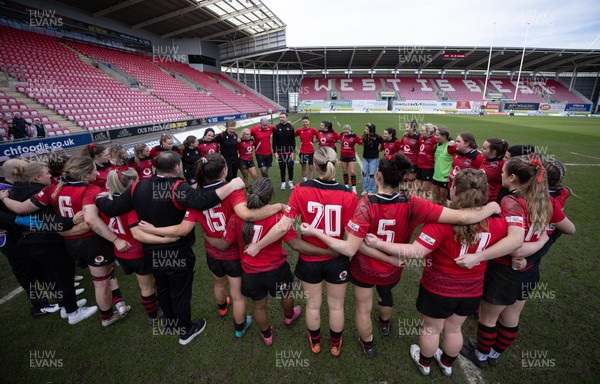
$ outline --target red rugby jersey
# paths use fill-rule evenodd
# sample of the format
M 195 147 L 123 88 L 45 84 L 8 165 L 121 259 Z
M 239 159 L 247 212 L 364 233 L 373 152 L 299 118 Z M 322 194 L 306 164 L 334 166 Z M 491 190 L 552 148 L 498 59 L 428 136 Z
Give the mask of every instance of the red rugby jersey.
M 402 146 L 402 150 L 404 154 L 411 162 L 415 166 L 417 165 L 418 161 L 419 147 L 419 143 L 420 135 L 416 134 L 417 135 L 406 135 L 402 137 L 401 142 Z
M 109 229 L 121 239 L 128 241 L 131 245 L 131 248 L 125 251 L 121 252 L 113 245 L 114 251 L 116 256 L 125 259 L 138 259 L 143 257 L 142 243 L 141 243 L 134 238 L 131 232 L 131 228 L 132 224 L 140 222 L 137 215 L 137 213 L 133 210 L 125 214 L 112 218 L 105 215 L 104 213 L 100 212 L 100 216 L 107 225 Z
M 95 197 L 102 192 L 99 187 L 92 184 L 88 185 L 83 182 L 66 182 L 54 198 L 52 196 L 58 185 L 50 185 L 45 187 L 37 194 L 31 197 L 32 203 L 39 207 L 51 205 L 58 216 L 73 218 L 80 211 L 84 205 L 91 205 L 95 204 Z M 65 239 L 74 239 L 92 236 L 94 233 L 91 229 L 87 233 L 75 236 L 65 236 Z
M 435 154 L 437 142 L 435 136 L 431 136 L 427 138 L 421 137 L 420 142 L 419 153 L 417 167 L 423 169 L 430 169 L 434 168 L 435 160 Z
M 380 151 L 384 151 L 384 156 L 393 156 L 397 153 L 403 149 L 402 141 L 401 141 L 397 139 L 395 140 L 383 141 L 380 146 Z
M 253 160 L 254 140 L 250 139 L 251 140 L 245 140 L 247 141 L 242 140 L 238 142 L 237 147 L 239 155 L 240 160 L 251 161 Z
M 148 158 L 140 159 L 139 165 L 135 162 L 135 158 L 129 159 L 129 167 L 135 169 L 138 174 L 139 180 L 143 180 L 150 179 L 152 175 L 153 171 L 152 169 L 153 161 L 151 157 L 146 157 Z
M 193 222 L 197 222 L 202 226 L 205 236 L 216 238 L 222 238 L 226 229 L 227 223 L 230 217 L 235 213 L 234 207 L 247 201 L 242 190 L 237 190 L 228 195 L 221 203 L 212 208 L 202 211 L 191 209 L 187 209 L 184 220 Z M 223 251 L 217 249 L 205 241 L 205 246 L 207 255 L 220 260 L 234 260 L 239 258 L 238 248 L 234 246 L 229 247 L 228 249 Z M 220 182 L 204 186 L 203 189 L 217 189 L 226 183 Z
M 502 169 L 505 162 L 503 158 L 499 159 L 489 160 L 484 158 L 482 164 L 481 168 L 485 173 L 487 178 L 488 184 L 488 202 L 496 201 L 499 192 L 502 187 Z
M 466 153 L 462 153 L 455 150 L 455 146 L 449 146 L 449 153 L 453 154 L 452 168 L 449 177 L 449 189 L 454 178 L 459 171 L 469 168 L 480 169 L 483 162 L 483 157 L 477 150 L 473 149 Z
M 251 128 L 250 132 L 256 143 L 255 149 L 255 153 L 259 155 L 268 155 L 272 154 L 271 147 L 271 137 L 272 133 L 275 128 L 274 126 L 269 126 L 263 130 L 260 125 Z
M 233 245 L 237 244 L 240 257 L 241 266 L 245 273 L 252 274 L 271 271 L 277 269 L 285 262 L 287 255 L 282 245 L 283 240 L 286 242 L 298 237 L 291 227 L 281 239 L 264 248 L 254 257 L 243 252 L 244 247 L 242 239 L 243 221 L 236 215 L 232 215 L 229 220 L 227 226 L 223 239 Z M 266 235 L 272 227 L 276 225 L 282 217 L 281 212 L 265 219 L 254 222 L 251 243 L 256 243 Z
M 107 177 L 110 170 L 118 167 L 112 166 L 114 165 L 109 162 L 102 165 L 103 166 L 96 165 L 97 175 L 96 180 L 95 180 L 90 184 L 96 185 L 100 188 L 102 192 L 108 191 L 108 188 L 106 186 Z
M 377 194 L 363 197 L 359 203 L 353 217 L 346 226 L 346 230 L 356 236 L 363 238 L 369 233 L 374 234 L 382 240 L 394 243 L 408 243 L 417 225 L 429 222 L 437 222 L 444 207 L 432 203 L 425 199 L 401 193 L 390 195 Z M 388 285 L 397 282 L 401 275 L 402 268 L 370 257 L 358 252 L 352 258 L 350 264 L 350 271 L 353 277 L 362 282 L 368 284 Z
M 198 151 L 200 155 L 200 157 L 205 157 L 206 155 L 214 153 L 219 152 L 219 146 L 217 142 L 215 141 L 206 142 L 202 140 L 199 140 L 198 149 Z
M 454 238 L 454 232 L 451 224 L 441 224 L 435 223 L 425 224 L 419 235 L 415 241 L 432 251 L 426 257 L 426 261 L 421 280 L 421 283 L 425 289 L 435 294 L 448 297 L 480 297 L 483 293 L 483 283 L 487 260 L 470 269 L 462 268 L 456 264 L 455 259 L 465 254 L 481 252 L 486 248 L 494 244 L 507 235 L 507 227 L 505 219 L 497 214 L 487 219 L 486 229 L 480 228 L 478 243 L 470 246 L 457 242 Z
M 295 131 L 295 136 L 300 137 L 300 143 L 301 141 L 300 150 L 300 154 L 314 154 L 314 149 L 313 140 L 318 139 L 319 135 L 317 130 L 312 127 L 303 128 L 302 126 Z
M 308 223 L 329 236 L 339 239 L 344 239 L 345 225 L 352 217 L 358 202 L 355 194 L 335 181 L 325 181 L 318 179 L 303 181 L 295 187 L 290 197 L 285 215 L 293 219 L 300 215 L 302 222 Z M 314 255 L 307 255 L 300 252 L 299 257 L 305 261 L 310 262 L 329 260 L 332 256 Z M 303 240 L 324 249 L 328 248 L 324 243 L 314 237 L 301 236 Z
M 319 130 L 318 133 L 318 143 L 319 147 L 327 146 L 335 150 L 335 143 L 340 140 L 339 139 L 339 135 L 334 131 L 323 131 Z
M 356 157 L 355 145 L 362 145 L 363 143 L 361 137 L 353 133 L 348 135 L 340 135 L 341 148 L 340 152 L 340 156 L 345 157 Z
M 536 242 L 542 233 L 533 229 L 527 210 L 527 204 L 525 200 L 517 197 L 513 194 L 504 197 L 501 202 L 501 207 L 502 213 L 506 220 L 508 226 L 516 226 L 524 228 L 525 232 L 524 242 Z M 552 215 L 548 224 L 560 222 L 566 217 L 560 208 L 559 204 L 552 198 L 549 199 L 552 206 Z M 509 254 L 492 260 L 507 266 L 511 266 L 512 258 Z M 529 265 L 518 272 L 522 272 L 532 268 L 540 262 Z

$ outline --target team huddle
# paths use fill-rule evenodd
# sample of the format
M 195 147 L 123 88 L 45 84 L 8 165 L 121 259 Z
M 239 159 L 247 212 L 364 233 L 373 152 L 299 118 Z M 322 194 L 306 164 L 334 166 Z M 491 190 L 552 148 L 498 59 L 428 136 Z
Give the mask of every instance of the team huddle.
M 265 346 L 272 345 L 276 336 L 267 312 L 268 296 L 277 298 L 282 308 L 284 325 L 291 326 L 301 316 L 302 306 L 295 304 L 292 281 L 299 279 L 304 292 L 307 347 L 317 355 L 322 349 L 321 316 L 325 289 L 331 356 L 340 357 L 344 340 L 346 287 L 352 283 L 355 301 L 355 322 L 360 347 L 368 358 L 376 355 L 372 317 L 374 288 L 378 297 L 376 325 L 382 337 L 389 336 L 394 308 L 393 292 L 408 259 L 425 259 L 416 305 L 424 320 L 418 343 L 411 346 L 409 353 L 422 375 L 428 375 L 434 358 L 447 377 L 460 352 L 480 367 L 493 366 L 518 336 L 519 318 L 528 296 L 538 283 L 540 260 L 562 233 L 573 234 L 576 228 L 563 212 L 570 190 L 562 185 L 565 169 L 561 162 L 537 154 L 527 145 L 509 147 L 503 139 L 487 138 L 479 151 L 474 135 L 463 131 L 453 140 L 448 129 L 410 121 L 399 139 L 394 128 L 386 128 L 380 136 L 374 124 L 368 122 L 359 136 L 346 124 L 338 134 L 330 121 L 322 121 L 318 130 L 311 127 L 308 116 L 301 118 L 302 126 L 295 130 L 284 112 L 274 127 L 264 117 L 257 126 L 236 133 L 234 121 L 228 121 L 224 133 L 206 129 L 203 138 L 187 137 L 182 150 L 173 145 L 173 136 L 162 135 L 158 147 L 136 144 L 131 161 L 119 144 L 110 149 L 92 142 L 81 157 L 32 163 L 12 158 L 2 165 L 6 182 L 0 192 L 0 225 L 6 232 L 5 252 L 22 287 L 31 292 L 42 282 L 54 281 L 60 293 L 56 304 L 32 300 L 32 315 L 57 311 L 73 325 L 99 311 L 103 328 L 127 316 L 132 307 L 124 302 L 114 271 L 116 260 L 126 274 L 135 274 L 149 323 L 174 330 L 184 346 L 205 329 L 205 319 L 192 320 L 191 303 L 195 263 L 196 223 L 201 227 L 207 265 L 213 276 L 216 311 L 224 317 L 232 307 L 235 338 L 242 338 L 254 323 Z M 74 283 L 76 264 L 89 269 L 95 290 L 96 306 L 86 306 L 85 299 L 77 301 Z M 271 204 L 275 188 L 268 174 L 274 157 L 278 163 L 282 190 L 292 190 L 287 204 Z M 468 316 L 478 316 L 477 337 L 463 340 L 461 328 Z M 282 242 L 299 253 L 293 272 Z M 362 165 L 362 193 L 357 193 L 356 160 Z M 303 181 L 294 185 L 294 163 L 300 162 Z M 343 184 L 335 180 L 338 164 L 342 168 Z M 413 242 L 409 243 L 418 226 L 423 225 Z M 363 146 L 362 161 L 357 154 L 357 146 Z M 253 305 L 251 311 L 246 308 L 248 297 Z

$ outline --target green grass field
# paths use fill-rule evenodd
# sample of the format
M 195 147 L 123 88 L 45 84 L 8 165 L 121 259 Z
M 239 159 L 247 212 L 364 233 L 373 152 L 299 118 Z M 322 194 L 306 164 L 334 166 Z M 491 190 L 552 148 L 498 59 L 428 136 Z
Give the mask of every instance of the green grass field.
M 320 355 L 313 355 L 308 348 L 304 318 L 289 328 L 283 325 L 281 308 L 275 299 L 270 300 L 269 311 L 274 328 L 274 345 L 268 348 L 263 344 L 254 325 L 240 341 L 234 338 L 232 317 L 220 318 L 215 309 L 211 277 L 205 262 L 203 247 L 199 241 L 194 247 L 197 257 L 192 305 L 194 318 L 205 317 L 208 323 L 206 330 L 191 344 L 180 347 L 175 336 L 162 335 L 147 324 L 135 278 L 117 272 L 124 298 L 133 306 L 131 315 L 104 332 L 97 317 L 72 326 L 55 314 L 36 320 L 31 319 L 27 297 L 23 292 L 0 307 L 0 382 L 13 383 L 273 383 L 342 383 L 467 382 L 467 378 L 457 361 L 452 379 L 445 378 L 434 362 L 430 378 L 421 376 L 408 354 L 410 344 L 417 343 L 420 315 L 414 307 L 421 270 L 417 265 L 408 266 L 394 293 L 395 304 L 390 335 L 384 339 L 375 328 L 375 345 L 378 355 L 372 359 L 365 357 L 356 340 L 353 287 L 348 285 L 346 304 L 346 326 L 341 357 L 336 359 L 328 354 L 327 308 L 322 309 L 323 350 Z M 590 383 L 599 381 L 598 316 L 600 312 L 600 285 L 598 262 L 600 258 L 600 225 L 596 213 L 600 211 L 600 146 L 600 118 L 577 118 L 375 114 L 311 115 L 315 128 L 322 119 L 332 120 L 337 131 L 348 122 L 359 135 L 367 121 L 375 123 L 380 134 L 385 127 L 403 127 L 403 121 L 415 118 L 421 123 L 429 122 L 449 128 L 453 138 L 462 131 L 473 132 L 480 146 L 487 137 L 502 137 L 512 144 L 532 144 L 548 156 L 554 156 L 568 165 L 565 183 L 574 191 L 564 210 L 577 227 L 577 235 L 560 237 L 542 263 L 542 287 L 527 304 L 522 316 L 519 337 L 499 361 L 498 367 L 480 372 L 486 383 Z M 0 261 L 0 298 L 18 286 L 4 257 Z M 276 166 L 270 172 L 276 188 L 275 202 L 286 202 L 291 192 L 278 190 L 278 170 Z M 85 297 L 93 304 L 93 288 L 88 272 L 84 271 Z M 464 336 L 475 337 L 476 322 L 468 318 L 463 330 Z M 53 368 L 36 367 L 42 355 Z M 298 257 L 294 252 L 289 252 L 289 261 L 293 268 Z M 297 163 L 294 182 L 300 182 L 300 167 Z M 292 115 L 290 121 L 297 121 L 301 115 Z

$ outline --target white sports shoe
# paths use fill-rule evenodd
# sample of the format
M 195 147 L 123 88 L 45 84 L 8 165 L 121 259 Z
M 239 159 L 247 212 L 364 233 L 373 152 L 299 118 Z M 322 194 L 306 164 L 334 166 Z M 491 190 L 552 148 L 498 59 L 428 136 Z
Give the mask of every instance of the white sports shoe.
M 87 307 L 83 306 L 85 307 L 78 308 L 78 309 L 75 313 L 68 315 L 68 321 L 70 325 L 73 325 L 91 316 L 97 312 L 98 308 L 97 306 Z
M 68 317 L 68 313 L 67 313 L 65 308 L 61 306 L 60 311 L 61 318 L 65 319 Z M 78 308 L 84 307 L 87 302 L 87 300 L 85 299 L 81 299 L 77 301 L 77 304 Z
M 127 315 L 131 309 L 131 306 L 127 305 L 123 300 L 115 305 L 115 307 L 122 318 L 126 316 L 128 316 Z
M 424 366 L 419 362 L 420 358 L 420 348 L 417 344 L 412 344 L 410 348 L 410 355 L 413 360 L 417 366 L 419 370 L 422 375 L 427 376 L 430 374 L 430 367 L 426 367 Z
M 288 181 L 288 185 L 290 190 L 293 190 L 294 188 L 294 186 L 293 181 L 289 180 L 291 181 Z
M 284 182 L 282 182 L 281 186 L 281 190 L 285 190 L 286 188 L 286 183 Z
M 441 362 L 441 357 L 443 353 L 441 349 L 439 347 L 435 353 L 434 352 L 434 357 L 441 369 L 443 374 L 446 376 L 451 376 L 452 374 L 452 368 L 451 366 L 449 367 L 445 365 Z

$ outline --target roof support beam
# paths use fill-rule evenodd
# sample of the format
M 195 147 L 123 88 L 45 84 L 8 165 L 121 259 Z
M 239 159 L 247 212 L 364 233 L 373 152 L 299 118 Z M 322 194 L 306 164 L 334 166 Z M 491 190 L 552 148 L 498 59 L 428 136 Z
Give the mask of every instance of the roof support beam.
M 181 34 L 187 32 L 211 25 L 239 16 L 252 12 L 260 10 L 260 7 L 253 6 L 255 7 L 248 8 L 235 12 L 221 16 L 215 19 L 210 20 L 195 24 L 169 33 L 161 36 L 163 38 L 167 38 Z M 261 23 L 263 23 L 269 20 L 267 19 Z
M 385 53 L 385 49 L 382 49 L 381 51 L 375 60 L 372 64 L 371 66 L 371 70 L 375 70 L 376 67 L 379 62 Z
M 470 65 L 465 69 L 467 70 L 471 70 L 488 61 L 488 57 L 487 56 L 483 58 Z M 504 53 L 502 51 L 498 51 L 492 54 L 492 59 L 500 55 Z
M 98 17 L 103 16 L 109 14 L 136 4 L 141 2 L 144 0 L 127 0 L 129 1 L 122 2 L 110 7 L 99 11 L 94 13 L 92 16 L 94 17 Z
M 133 30 L 139 29 L 149 25 L 157 23 L 174 17 L 181 16 L 187 13 L 191 12 L 200 8 L 200 6 L 193 5 L 174 11 L 161 16 L 150 19 L 132 26 Z
M 245 24 L 226 30 L 216 33 L 202 37 L 201 36 L 201 40 L 209 40 L 213 38 L 229 34 L 230 33 L 238 31 L 239 32 L 244 32 L 243 29 L 265 24 L 268 20 L 260 20 L 252 23 L 246 24 Z M 168 37 L 173 36 L 174 33 L 169 33 L 169 34 L 161 36 L 162 37 Z

